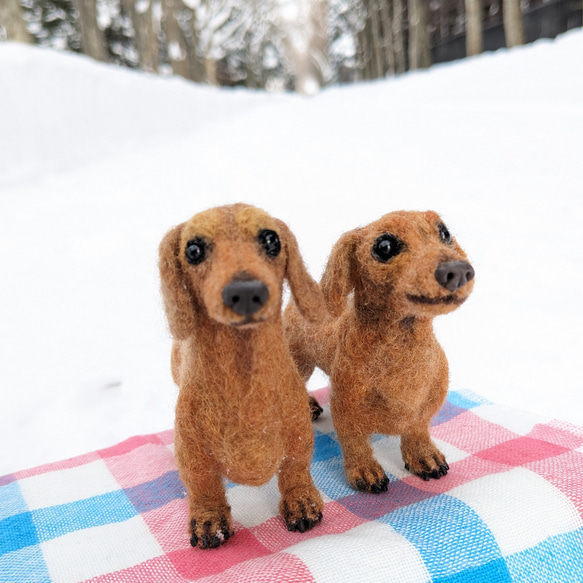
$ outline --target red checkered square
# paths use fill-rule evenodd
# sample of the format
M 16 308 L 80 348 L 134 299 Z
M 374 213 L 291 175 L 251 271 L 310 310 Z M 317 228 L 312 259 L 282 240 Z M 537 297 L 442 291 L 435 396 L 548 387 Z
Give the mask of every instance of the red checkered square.
M 149 435 L 143 435 L 132 437 L 114 446 L 98 450 L 97 453 L 103 458 L 118 456 L 123 455 L 141 446 L 149 443 L 160 444 L 161 441 L 157 434 L 153 434 Z
M 528 437 L 535 439 L 543 440 L 548 442 L 565 448 L 571 450 L 577 449 L 583 445 L 583 435 L 578 435 L 561 426 L 561 423 L 553 422 L 536 425 L 528 435 Z
M 105 461 L 108 468 L 122 488 L 128 488 L 154 480 L 159 477 L 170 471 L 177 470 L 173 454 L 166 445 L 159 443 L 146 443 L 122 455 L 106 457 Z M 138 467 L 140 471 L 136 471 Z
M 270 554 L 269 550 L 262 545 L 248 529 L 243 529 L 241 525 L 235 524 L 235 534 L 226 544 L 210 551 L 196 548 L 188 547 L 168 553 L 167 556 L 179 573 L 188 579 L 196 579 L 222 572 L 243 562 Z
M 164 431 L 157 434 L 157 436 L 161 443 L 165 445 L 170 445 L 174 443 L 174 432 L 173 428 L 168 430 Z
M 475 454 L 480 458 L 514 467 L 522 466 L 529 463 L 551 457 L 557 456 L 565 452 L 567 448 L 545 441 L 525 436 L 505 442 Z
M 470 411 L 466 411 L 449 421 L 432 428 L 431 432 L 432 436 L 447 442 L 464 451 L 471 453 L 476 453 L 486 448 L 495 446 L 506 441 L 519 437 L 517 434 L 501 426 L 481 418 Z
M 181 549 L 189 548 L 190 544 L 189 540 L 190 536 L 188 532 L 188 520 L 189 510 L 187 498 L 176 499 L 161 507 L 142 514 L 141 516 L 162 549 L 167 553 Z

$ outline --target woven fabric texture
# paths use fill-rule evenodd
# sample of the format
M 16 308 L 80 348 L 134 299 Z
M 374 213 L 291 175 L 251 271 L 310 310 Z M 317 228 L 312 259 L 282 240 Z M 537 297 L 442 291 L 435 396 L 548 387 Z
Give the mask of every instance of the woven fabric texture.
M 135 437 L 110 448 L 0 478 L 0 582 L 77 583 L 85 581 L 142 583 L 185 582 L 353 582 L 412 583 L 583 582 L 583 428 L 499 407 L 470 392 L 451 392 L 445 405 L 433 421 L 432 436 L 447 457 L 451 470 L 445 478 L 425 482 L 404 470 L 397 438 L 377 436 L 372 440 L 375 454 L 392 481 L 387 492 L 379 495 L 357 493 L 345 483 L 340 448 L 336 440 L 328 409 L 314 426 L 316 441 L 311 473 L 326 502 L 323 522 L 306 534 L 288 532 L 278 513 L 279 494 L 275 480 L 259 488 L 228 484 L 228 495 L 235 522 L 236 535 L 218 550 L 191 549 L 186 528 L 188 503 L 173 460 L 171 432 Z

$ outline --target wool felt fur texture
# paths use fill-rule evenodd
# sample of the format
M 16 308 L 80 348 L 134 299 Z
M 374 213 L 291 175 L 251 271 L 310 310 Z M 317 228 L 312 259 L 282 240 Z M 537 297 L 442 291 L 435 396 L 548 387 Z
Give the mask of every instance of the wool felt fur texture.
M 252 206 L 236 204 L 204 211 L 170 230 L 159 245 L 162 296 L 173 341 L 171 360 L 172 375 L 179 389 L 175 420 L 175 455 L 181 479 L 187 490 L 189 499 L 191 544 L 203 548 L 216 548 L 233 534 L 231 511 L 226 498 L 223 477 L 241 484 L 261 486 L 277 474 L 281 496 L 280 513 L 289 530 L 306 531 L 322 519 L 323 502 L 308 473 L 314 444 L 308 395 L 284 341 L 281 315 L 283 283 L 287 279 L 297 307 L 306 321 L 317 323 L 325 318 L 326 308 L 321 291 L 304 266 L 295 237 L 283 222 Z
M 400 436 L 402 457 L 408 470 L 426 480 L 443 476 L 449 469 L 444 456 L 430 438 L 429 423 L 443 404 L 447 394 L 449 379 L 447 359 L 434 334 L 432 322 L 435 316 L 451 312 L 468 299 L 474 284 L 474 271 L 465 253 L 435 212 L 398 211 L 390 213 L 368 225 L 343 234 L 332 250 L 321 281 L 321 287 L 331 316 L 323 324 L 308 322 L 292 299 L 284 312 L 284 327 L 290 350 L 304 380 L 308 379 L 316 366 L 329 375 L 331 384 L 331 414 L 343 454 L 346 477 L 351 486 L 362 491 L 377 493 L 387 490 L 388 480 L 382 466 L 374 459 L 369 437 L 375 433 Z

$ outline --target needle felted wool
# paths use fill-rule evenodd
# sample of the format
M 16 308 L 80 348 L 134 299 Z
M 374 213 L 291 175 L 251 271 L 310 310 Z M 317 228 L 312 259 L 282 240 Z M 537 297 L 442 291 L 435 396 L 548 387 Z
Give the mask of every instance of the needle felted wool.
M 289 530 L 306 531 L 322 519 L 323 502 L 308 473 L 314 444 L 309 401 L 305 388 L 284 342 L 281 315 L 283 281 L 287 279 L 297 307 L 307 321 L 316 322 L 325 318 L 325 304 L 317 283 L 310 277 L 302 261 L 295 237 L 283 222 L 254 207 L 237 204 L 207 210 L 170 230 L 160 244 L 160 270 L 162 294 L 173 342 L 171 365 L 173 377 L 180 390 L 176 408 L 175 433 L 175 454 L 180 475 L 189 495 L 191 544 L 203 548 L 217 547 L 233 534 L 231 514 L 225 495 L 223 477 L 240 484 L 262 485 L 277 473 L 281 495 L 280 513 Z
M 467 299 L 473 288 L 474 271 L 463 251 L 435 212 L 409 212 L 401 211 L 388 214 L 367 226 L 345 233 L 334 246 L 321 281 L 321 286 L 331 317 L 323 324 L 314 324 L 303 318 L 298 305 L 291 301 L 284 315 L 285 333 L 294 359 L 303 378 L 307 380 L 317 366 L 330 376 L 332 418 L 342 450 L 347 481 L 356 489 L 376 493 L 387 490 L 388 480 L 380 464 L 374 459 L 369 437 L 375 433 L 400 436 L 402 457 L 408 470 L 426 480 L 443 476 L 449 468 L 444 456 L 430 439 L 429 423 L 445 401 L 448 387 L 448 365 L 446 357 L 433 332 L 432 320 L 435 316 L 451 312 Z

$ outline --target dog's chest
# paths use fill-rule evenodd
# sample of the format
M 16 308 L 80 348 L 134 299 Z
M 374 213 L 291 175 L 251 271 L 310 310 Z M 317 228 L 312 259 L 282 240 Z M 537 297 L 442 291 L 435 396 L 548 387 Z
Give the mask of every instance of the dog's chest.
M 223 468 L 224 475 L 236 482 L 254 485 L 262 483 L 270 479 L 280 465 L 284 452 L 282 411 L 277 395 L 262 389 L 263 399 L 258 399 L 255 393 L 259 388 L 251 385 L 243 392 L 223 403 L 217 413 L 215 433 L 212 446 L 215 457 Z
M 378 342 L 371 344 L 358 372 L 359 381 L 368 394 L 367 402 L 373 410 L 388 410 L 398 417 L 414 415 L 431 396 L 435 384 L 442 375 L 445 364 L 441 348 L 433 335 L 419 339 L 406 337 L 400 336 L 388 336 Z

